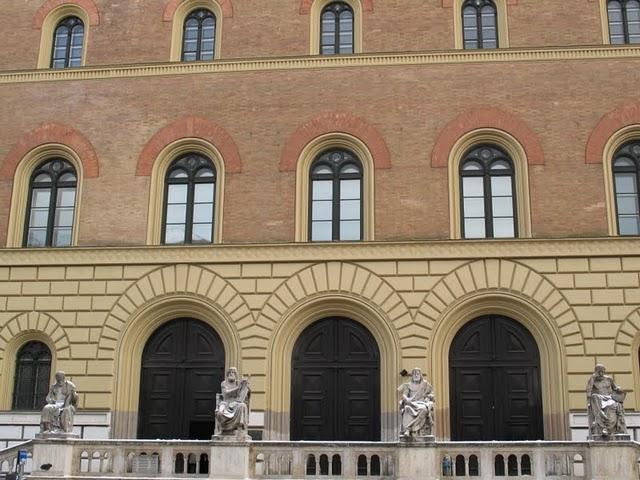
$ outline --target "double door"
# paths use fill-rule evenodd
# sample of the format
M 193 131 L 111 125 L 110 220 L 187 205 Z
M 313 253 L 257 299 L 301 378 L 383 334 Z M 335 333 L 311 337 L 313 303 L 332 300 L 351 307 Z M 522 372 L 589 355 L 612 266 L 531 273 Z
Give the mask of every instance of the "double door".
M 291 440 L 344 441 L 375 441 L 380 439 L 380 380 L 379 353 L 377 345 L 370 333 L 358 323 L 344 318 L 330 318 L 319 321 L 306 329 L 296 343 L 293 356 L 291 411 Z
M 193 319 L 180 319 L 169 322 L 157 330 L 148 341 L 143 352 L 138 437 L 145 439 L 210 439 L 214 431 L 213 415 L 215 408 L 215 396 L 219 392 L 224 373 L 224 351 L 222 343 L 216 332 L 204 323 Z
M 497 316 L 486 316 L 475 320 L 464 326 L 453 341 L 449 359 L 450 367 L 451 427 L 452 441 L 497 440 L 510 441 L 543 439 L 543 430 L 539 356 L 537 345 L 529 332 L 520 324 L 508 318 Z

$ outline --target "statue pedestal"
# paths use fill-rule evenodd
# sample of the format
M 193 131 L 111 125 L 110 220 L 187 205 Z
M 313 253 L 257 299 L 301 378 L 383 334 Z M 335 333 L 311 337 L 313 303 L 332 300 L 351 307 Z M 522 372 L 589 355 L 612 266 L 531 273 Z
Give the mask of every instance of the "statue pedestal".
M 598 435 L 589 436 L 588 439 L 590 441 L 602 441 L 606 442 L 611 441 L 630 441 L 631 439 L 630 434 L 617 434 L 613 435 L 606 436 Z
M 47 477 L 54 476 L 65 476 L 70 475 L 73 471 L 73 442 L 67 440 L 71 437 L 68 437 L 41 436 L 34 441 L 33 448 L 33 473 L 30 475 L 34 477 L 43 476 Z M 57 434 L 47 434 L 51 436 Z
M 431 435 L 424 436 L 401 436 L 398 441 L 402 444 L 413 444 L 418 445 L 431 443 L 435 442 L 435 436 Z
M 244 432 L 238 432 L 234 434 L 217 434 L 212 436 L 212 442 L 237 443 L 243 443 L 252 441 L 252 437 Z
M 71 432 L 63 432 L 43 432 L 36 434 L 35 438 L 44 440 L 51 439 L 79 439 L 80 437 L 79 435 Z
M 214 436 L 214 442 L 211 448 L 210 463 L 210 471 L 209 478 L 236 480 L 251 478 L 250 450 L 251 448 L 249 442 L 239 442 L 235 440 L 235 436 L 225 436 L 231 438 L 223 440 L 219 438 L 224 436 Z

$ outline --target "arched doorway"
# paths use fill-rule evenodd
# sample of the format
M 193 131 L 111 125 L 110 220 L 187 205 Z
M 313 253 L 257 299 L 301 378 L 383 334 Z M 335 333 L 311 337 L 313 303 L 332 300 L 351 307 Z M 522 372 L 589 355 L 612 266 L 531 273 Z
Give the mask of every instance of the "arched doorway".
M 539 351 L 536 342 L 528 330 L 519 323 L 506 317 L 492 315 L 478 318 L 465 325 L 454 338 L 449 354 L 451 414 L 451 440 L 462 441 L 485 440 L 502 440 L 506 441 L 543 439 L 543 425 Z
M 214 430 L 213 413 L 215 409 L 215 397 L 220 391 L 220 385 L 223 379 L 225 355 L 223 344 L 218 334 L 210 327 L 201 321 L 193 319 L 176 319 L 165 324 L 156 330 L 148 340 L 143 351 L 138 431 L 138 438 L 149 439 L 210 439 Z
M 292 369 L 291 424 L 291 440 L 311 440 L 376 441 L 380 439 L 380 357 L 378 345 L 369 331 L 359 323 L 342 317 L 322 319 L 306 328 L 297 340 L 293 352 Z

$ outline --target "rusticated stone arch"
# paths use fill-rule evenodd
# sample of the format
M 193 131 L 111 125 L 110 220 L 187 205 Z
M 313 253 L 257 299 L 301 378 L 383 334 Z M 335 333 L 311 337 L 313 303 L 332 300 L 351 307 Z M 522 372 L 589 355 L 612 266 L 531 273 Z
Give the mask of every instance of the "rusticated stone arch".
M 280 171 L 295 171 L 302 152 L 307 145 L 315 139 L 324 135 L 336 133 L 344 133 L 355 137 L 364 143 L 371 153 L 375 169 L 386 169 L 391 168 L 390 154 L 385 141 L 378 129 L 363 119 L 356 117 L 351 114 L 343 112 L 331 112 L 322 114 L 314 118 L 296 130 L 289 138 L 283 150 L 279 167 Z
M 242 163 L 237 145 L 229 133 L 222 127 L 210 119 L 189 116 L 185 116 L 160 129 L 146 144 L 138 159 L 136 170 L 136 176 L 147 176 L 151 175 L 154 163 L 163 149 L 176 141 L 187 138 L 198 138 L 206 141 L 215 147 L 219 152 L 225 167 L 225 173 L 240 173 L 242 169 Z
M 450 434 L 449 409 L 449 350 L 455 335 L 463 325 L 477 317 L 491 314 L 507 316 L 523 324 L 535 338 L 540 352 L 540 368 L 542 385 L 545 439 L 566 439 L 568 434 L 564 415 L 568 410 L 568 396 L 566 354 L 584 355 L 584 342 L 575 313 L 565 298 L 553 284 L 530 267 L 509 260 L 487 259 L 470 262 L 461 266 L 441 279 L 426 296 L 416 315 L 416 321 L 429 331 L 429 368 L 437 395 L 437 402 L 444 407 L 437 412 L 442 438 L 448 438 Z
M 606 114 L 601 118 L 590 134 L 586 146 L 585 159 L 585 163 L 590 164 L 597 164 L 602 163 L 606 156 L 606 147 L 612 136 L 625 127 L 640 125 L 640 103 L 636 102 L 631 102 L 621 106 Z
M 371 271 L 357 264 L 342 262 L 329 262 L 315 264 L 300 271 L 282 283 L 266 302 L 257 320 L 259 326 L 266 332 L 271 332 L 267 355 L 267 385 L 277 380 L 282 388 L 268 389 L 265 416 L 266 437 L 270 439 L 289 439 L 290 386 L 291 382 L 291 357 L 296 339 L 306 327 L 323 318 L 334 316 L 347 317 L 364 325 L 376 339 L 381 355 L 381 374 L 382 438 L 389 440 L 397 437 L 395 385 L 399 382 L 402 362 L 421 363 L 426 356 L 425 331 L 413 328 L 411 314 L 405 303 L 395 290 L 384 280 Z
M 0 389 L 0 409 L 5 410 L 11 409 L 13 380 L 15 373 L 15 359 L 19 349 L 26 343 L 30 341 L 39 341 L 45 343 L 49 348 L 52 354 L 52 374 L 56 369 L 56 361 L 70 359 L 70 346 L 68 337 L 65 331 L 55 318 L 45 313 L 33 311 L 19 314 L 8 321 L 0 331 L 0 369 L 1 375 L 0 379 L 5 388 Z
M 640 308 L 637 308 L 626 317 L 618 329 L 615 341 L 615 352 L 619 355 L 630 355 L 632 351 L 632 347 L 638 336 L 639 338 L 640 326 Z
M 148 339 L 160 325 L 176 318 L 195 318 L 206 323 L 219 334 L 225 350 L 225 362 L 227 367 L 234 365 L 242 369 L 240 358 L 242 332 L 254 325 L 254 319 L 244 299 L 231 284 L 210 270 L 197 266 L 180 264 L 158 268 L 132 284 L 120 297 L 110 312 L 102 329 L 98 347 L 98 358 L 114 361 L 113 373 L 114 413 L 113 422 L 114 436 L 121 438 L 132 438 L 136 435 L 142 353 Z
M 29 152 L 43 145 L 49 144 L 66 146 L 76 153 L 82 164 L 84 178 L 94 178 L 99 176 L 99 166 L 98 159 L 95 149 L 89 140 L 80 132 L 69 126 L 56 123 L 46 123 L 23 135 L 5 157 L 0 168 L 0 180 L 12 180 L 18 165 Z
M 437 168 L 447 168 L 450 153 L 459 138 L 470 132 L 480 129 L 496 129 L 507 133 L 519 141 L 525 150 L 528 165 L 543 165 L 545 162 L 543 148 L 537 136 L 522 119 L 512 114 L 493 107 L 489 107 L 465 112 L 449 122 L 440 132 L 433 149 L 431 159 L 431 166 Z
M 98 8 L 93 0 L 46 0 L 36 12 L 33 18 L 33 29 L 41 29 L 47 16 L 55 9 L 67 5 L 74 5 L 82 9 L 86 14 L 91 26 L 99 25 L 100 21 L 100 16 Z

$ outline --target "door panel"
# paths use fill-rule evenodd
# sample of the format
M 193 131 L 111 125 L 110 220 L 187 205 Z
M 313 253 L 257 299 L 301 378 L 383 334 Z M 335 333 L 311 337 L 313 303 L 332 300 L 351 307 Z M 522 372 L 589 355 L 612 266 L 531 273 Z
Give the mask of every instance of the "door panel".
M 179 319 L 166 323 L 153 334 L 148 341 L 143 352 L 138 434 L 139 438 L 166 439 L 209 439 L 214 431 L 213 412 L 215 408 L 215 395 L 219 392 L 224 370 L 224 350 L 221 340 L 215 331 L 202 322 L 191 319 Z
M 463 327 L 453 341 L 449 357 L 450 365 L 451 428 L 453 440 L 536 440 L 543 439 L 542 408 L 539 367 L 539 353 L 534 339 L 522 325 L 508 318 L 496 316 L 486 316 L 473 321 Z
M 342 318 L 330 318 L 316 322 L 303 332 L 295 345 L 292 360 L 291 433 L 292 440 L 380 440 L 380 420 L 379 353 L 377 345 L 370 333 L 358 323 Z

